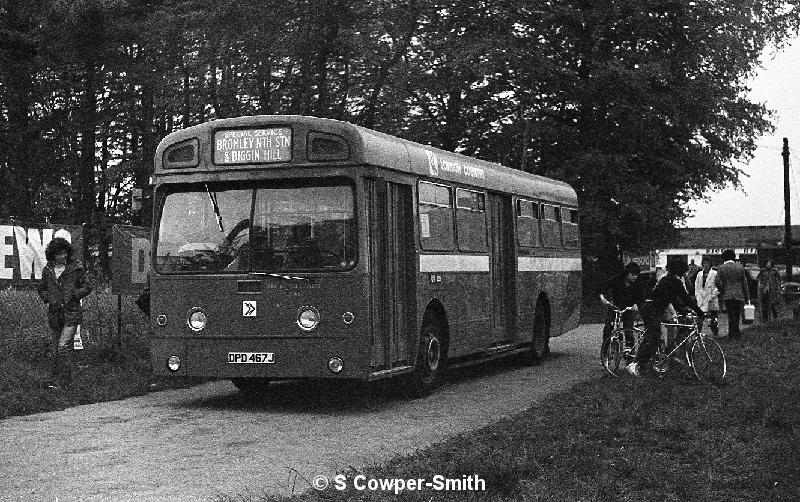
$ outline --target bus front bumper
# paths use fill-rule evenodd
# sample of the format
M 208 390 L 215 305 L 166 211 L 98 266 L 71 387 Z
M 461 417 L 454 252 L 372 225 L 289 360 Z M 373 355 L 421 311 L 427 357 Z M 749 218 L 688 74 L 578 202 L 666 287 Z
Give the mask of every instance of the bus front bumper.
M 219 378 L 238 378 L 257 377 L 274 379 L 291 378 L 323 378 L 366 379 L 369 374 L 368 350 L 345 338 L 302 338 L 203 339 L 157 338 L 151 340 L 151 359 L 154 374 L 160 376 L 202 377 Z M 340 371 L 336 372 L 330 368 L 337 368 L 337 359 L 342 362 Z M 176 357 L 179 364 L 175 371 Z M 172 370 L 169 364 L 172 357 Z

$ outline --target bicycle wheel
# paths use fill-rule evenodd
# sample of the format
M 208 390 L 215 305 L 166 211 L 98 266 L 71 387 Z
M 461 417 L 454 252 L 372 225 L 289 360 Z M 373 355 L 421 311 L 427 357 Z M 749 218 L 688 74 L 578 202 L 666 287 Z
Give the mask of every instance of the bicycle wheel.
M 624 358 L 624 341 L 619 337 L 625 334 L 614 332 L 608 342 L 603 345 L 601 352 L 601 361 L 603 366 L 610 375 L 619 376 L 624 372 L 626 362 Z
M 720 345 L 713 338 L 703 335 L 701 335 L 693 341 L 689 350 L 689 354 L 690 364 L 695 375 L 698 379 L 717 383 L 721 383 L 725 379 L 727 367 L 724 353 Z

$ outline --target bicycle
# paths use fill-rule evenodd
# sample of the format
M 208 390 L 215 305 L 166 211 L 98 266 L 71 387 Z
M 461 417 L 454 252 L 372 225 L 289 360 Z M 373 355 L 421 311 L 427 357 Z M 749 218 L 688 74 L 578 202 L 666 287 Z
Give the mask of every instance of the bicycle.
M 670 322 L 661 322 L 662 326 L 679 328 L 675 338 L 669 345 L 660 342 L 656 353 L 652 359 L 652 365 L 657 374 L 663 375 L 669 370 L 670 364 L 676 354 L 681 347 L 685 348 L 684 360 L 696 378 L 701 381 L 710 381 L 721 384 L 727 374 L 727 366 L 724 352 L 720 345 L 713 337 L 702 332 L 703 317 L 694 315 L 690 313 Z M 680 335 L 688 330 L 684 337 Z
M 633 306 L 621 310 L 613 305 L 611 307 L 615 313 L 612 332 L 608 341 L 603 343 L 601 350 L 601 363 L 608 373 L 617 377 L 625 373 L 627 364 L 634 359 L 639 347 L 644 331 L 641 323 L 635 325 L 627 331 L 623 326 L 622 316 L 627 312 L 633 310 Z M 626 338 L 633 341 L 630 345 L 626 344 Z

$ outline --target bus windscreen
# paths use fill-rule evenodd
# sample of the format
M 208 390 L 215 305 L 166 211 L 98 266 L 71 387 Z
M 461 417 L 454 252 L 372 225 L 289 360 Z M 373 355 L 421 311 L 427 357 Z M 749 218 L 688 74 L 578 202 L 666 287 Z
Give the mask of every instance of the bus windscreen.
M 314 186 L 284 186 L 248 188 L 215 185 L 210 183 L 192 189 L 173 191 L 166 195 L 159 223 L 156 250 L 156 270 L 161 273 L 201 273 L 250 272 L 281 273 L 291 271 L 320 271 L 347 270 L 356 265 L 357 249 L 353 190 L 350 185 Z

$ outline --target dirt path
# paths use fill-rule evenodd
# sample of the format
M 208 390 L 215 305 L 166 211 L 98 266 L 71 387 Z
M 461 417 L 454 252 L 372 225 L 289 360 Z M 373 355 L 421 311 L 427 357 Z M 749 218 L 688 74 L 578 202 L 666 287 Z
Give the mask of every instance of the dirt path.
M 45 501 L 213 500 L 216 494 L 286 493 L 308 489 L 308 481 L 320 474 L 331 476 L 338 470 L 379 462 L 525 410 L 546 395 L 602 373 L 597 358 L 600 325 L 585 325 L 551 342 L 552 356 L 540 367 L 524 367 L 516 363 L 492 364 L 455 372 L 433 396 L 420 400 L 378 396 L 359 398 L 357 389 L 342 390 L 331 386 L 290 383 L 280 385 L 271 401 L 255 404 L 244 400 L 227 381 L 214 382 L 190 389 L 163 391 L 121 401 L 82 406 L 62 411 L 0 420 L 0 490 L 3 500 Z

